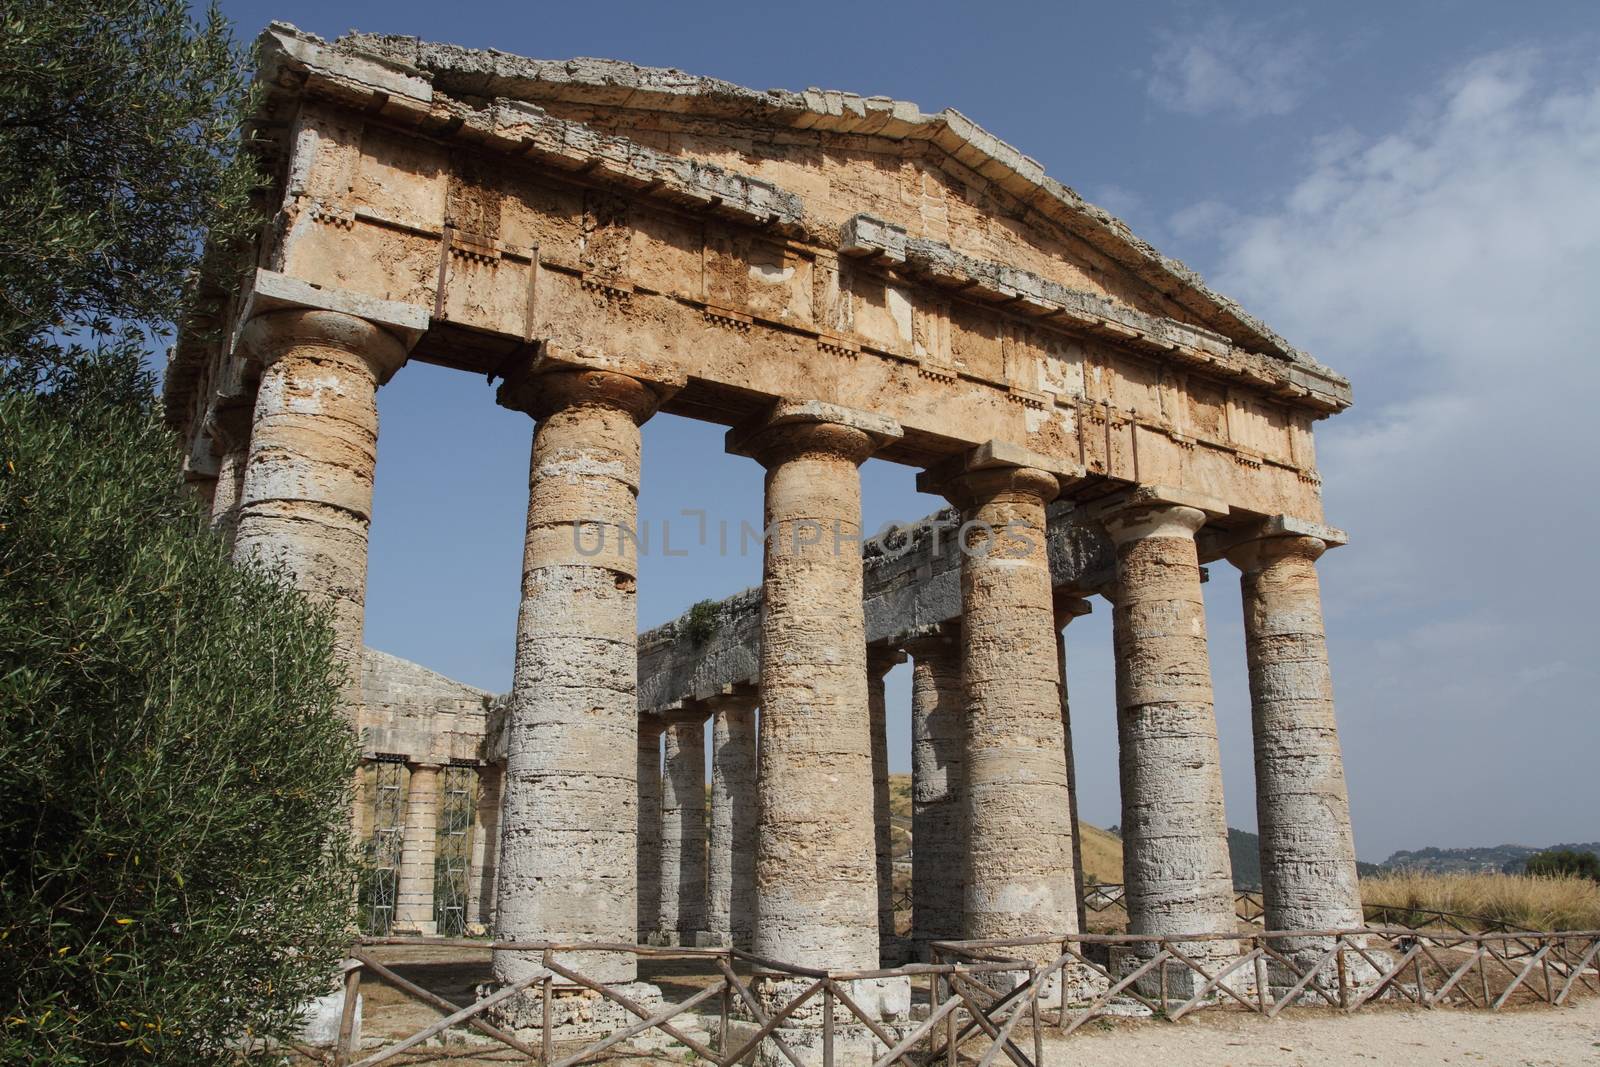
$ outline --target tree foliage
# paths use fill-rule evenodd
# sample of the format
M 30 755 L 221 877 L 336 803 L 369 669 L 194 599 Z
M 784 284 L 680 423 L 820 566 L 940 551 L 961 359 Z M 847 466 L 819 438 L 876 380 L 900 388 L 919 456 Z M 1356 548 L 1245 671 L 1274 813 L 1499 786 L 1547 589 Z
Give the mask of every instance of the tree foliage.
M 276 571 L 234 565 L 178 478 L 178 446 L 159 418 L 143 340 L 174 325 L 203 250 L 229 252 L 251 224 L 247 193 L 255 177 L 237 139 L 246 98 L 242 57 L 215 11 L 197 25 L 182 0 L 0 0 L 0 1062 L 8 1064 L 233 1063 L 293 1029 L 304 1002 L 326 992 L 354 920 L 349 808 L 358 749 L 340 708 L 342 675 L 328 618 Z
M 233 564 L 175 475 L 177 451 L 153 412 L 153 394 L 133 349 L 85 363 L 52 394 L 11 392 L 0 400 L 0 683 L 0 989 L 16 992 L 0 1026 L 0 1063 L 223 1062 L 242 1036 L 283 1033 L 308 997 L 325 994 L 352 919 L 348 807 L 358 751 L 339 709 L 341 675 L 325 610 L 312 606 L 279 574 Z
M 197 25 L 185 0 L 0 0 L 0 358 L 10 375 L 39 378 L 65 359 L 63 337 L 169 323 L 179 316 L 186 287 L 209 237 L 212 249 L 232 249 L 252 225 L 248 192 L 257 180 L 249 154 L 239 151 L 239 133 L 248 97 L 242 60 L 227 23 L 214 9 Z
M 1562 848 L 1548 850 L 1529 857 L 1526 863 L 1526 872 L 1531 875 L 1545 877 L 1578 876 L 1600 883 L 1600 858 L 1593 852 L 1581 852 L 1571 849 Z

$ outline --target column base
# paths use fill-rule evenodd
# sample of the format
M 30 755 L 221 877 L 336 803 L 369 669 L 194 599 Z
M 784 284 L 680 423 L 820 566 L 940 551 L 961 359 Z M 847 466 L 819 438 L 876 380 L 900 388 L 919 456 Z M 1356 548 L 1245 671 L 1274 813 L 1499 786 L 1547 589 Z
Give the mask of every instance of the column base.
M 553 984 L 551 988 L 551 1036 L 554 1043 L 591 1042 L 625 1029 L 642 1021 L 633 1012 L 591 990 L 579 986 Z M 527 1043 L 537 1045 L 543 1040 L 543 996 L 540 986 L 533 986 L 484 1012 L 487 1021 Z M 628 998 L 652 1015 L 665 1008 L 666 1002 L 659 987 L 649 982 L 632 982 L 611 985 L 607 988 Z M 653 1029 L 637 1035 L 626 1044 L 629 1048 L 655 1050 L 682 1046 L 661 1031 Z M 706 1040 L 707 1032 L 694 1013 L 690 1011 L 675 1018 L 670 1025 L 702 1040 Z M 492 994 L 499 986 L 485 983 L 476 989 L 479 998 Z

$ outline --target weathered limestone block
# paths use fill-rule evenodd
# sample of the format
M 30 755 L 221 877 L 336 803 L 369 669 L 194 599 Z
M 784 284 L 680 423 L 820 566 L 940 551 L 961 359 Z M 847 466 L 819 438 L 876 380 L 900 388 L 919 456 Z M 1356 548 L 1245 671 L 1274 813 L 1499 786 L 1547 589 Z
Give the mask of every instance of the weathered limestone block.
M 636 773 L 638 798 L 636 863 L 637 877 L 636 899 L 637 915 L 637 937 L 642 944 L 661 929 L 662 815 L 662 723 L 658 717 L 641 715 L 638 726 Z
M 416 764 L 411 768 L 405 811 L 405 824 L 396 898 L 395 924 L 397 931 L 432 936 L 437 932 L 434 907 L 436 841 L 438 825 L 440 766 L 435 764 Z
M 963 472 L 945 485 L 944 491 L 961 510 L 968 532 L 962 563 L 964 705 L 967 719 L 964 806 L 968 827 L 963 934 L 968 938 L 1002 938 L 1077 931 L 1068 777 L 1066 769 L 1052 589 L 1045 548 L 1046 504 L 1060 491 L 1057 476 L 1031 467 L 1002 465 Z M 1047 946 L 1028 950 L 1042 961 L 1055 955 Z
M 759 425 L 730 431 L 729 450 L 754 456 L 765 468 L 765 543 L 760 687 L 761 727 L 756 953 L 771 958 L 833 968 L 870 968 L 878 966 L 877 883 L 872 816 L 872 771 L 862 590 L 859 466 L 882 440 L 898 437 L 898 427 L 884 420 L 822 405 L 781 405 Z
M 1055 612 L 1057 652 L 1059 667 L 1061 711 L 1068 786 L 1068 796 L 1072 834 L 1074 890 L 1079 931 L 1087 930 L 1087 916 L 1084 892 L 1084 875 L 1081 848 L 1081 828 L 1076 787 L 1076 775 L 1068 684 L 1065 630 L 1072 620 L 1092 611 L 1092 607 L 1086 599 L 1058 594 L 1055 599 Z
M 603 371 L 561 370 L 509 379 L 500 389 L 500 403 L 527 411 L 537 420 L 530 463 L 530 498 L 514 678 L 510 704 L 496 934 L 502 940 L 631 942 L 637 931 L 636 878 L 637 823 L 636 559 L 616 544 L 615 529 L 634 527 L 640 462 L 640 426 L 660 401 L 652 388 L 631 377 Z M 589 953 L 572 956 L 575 968 L 596 981 L 630 982 L 637 972 L 633 955 Z M 539 971 L 539 954 L 502 950 L 494 956 L 494 977 L 504 985 Z M 608 539 L 598 553 L 588 538 L 596 525 Z
M 906 650 L 913 658 L 912 707 L 913 846 L 912 891 L 913 910 L 912 929 L 913 951 L 918 961 L 929 960 L 928 942 L 963 937 L 964 877 L 966 830 L 964 802 L 966 727 L 961 680 L 961 653 L 958 627 L 947 627 L 906 643 Z
M 706 928 L 707 848 L 705 773 L 705 709 L 698 706 L 665 719 L 662 731 L 665 743 L 661 793 L 660 929 L 673 944 L 694 945 Z
M 896 939 L 893 900 L 893 871 L 891 809 L 888 767 L 885 680 L 886 673 L 906 658 L 903 651 L 869 647 L 867 658 L 868 701 L 872 751 L 874 840 L 877 884 L 880 954 L 887 959 L 898 955 L 892 948 Z
M 1315 563 L 1327 547 L 1321 539 L 1305 536 L 1277 536 L 1251 540 L 1230 550 L 1227 557 L 1240 569 L 1252 702 L 1257 803 L 1267 929 L 1284 930 L 1334 929 L 1361 926 L 1363 921 L 1347 789 L 1339 743 Z M 1287 949 L 1318 953 L 1317 944 L 1291 945 Z
M 1136 498 L 1135 502 L 1106 516 L 1106 527 L 1117 546 L 1118 580 L 1111 591 L 1116 659 L 1126 902 L 1131 933 L 1163 935 L 1230 931 L 1235 925 L 1232 882 L 1199 567 L 1193 535 L 1208 517 L 1199 508 Z M 1233 945 L 1194 943 L 1195 952 L 1230 951 Z
M 375 390 L 406 360 L 406 348 L 395 335 L 363 319 L 341 312 L 290 308 L 256 316 L 245 326 L 238 343 L 262 369 L 256 401 L 234 545 L 236 559 L 259 558 L 283 563 L 299 587 L 331 604 L 339 656 L 350 666 L 349 703 L 358 707 L 368 537 L 378 425 Z

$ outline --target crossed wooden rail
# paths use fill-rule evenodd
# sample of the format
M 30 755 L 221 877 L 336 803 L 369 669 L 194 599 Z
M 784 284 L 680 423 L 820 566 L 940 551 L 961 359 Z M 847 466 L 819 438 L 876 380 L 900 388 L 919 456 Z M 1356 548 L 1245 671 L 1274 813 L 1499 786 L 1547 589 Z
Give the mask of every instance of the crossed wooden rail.
M 830 972 L 774 961 L 733 949 L 666 948 L 629 944 L 494 943 L 450 938 L 367 938 L 351 951 L 345 967 L 344 1010 L 338 1043 L 328 1055 L 301 1050 L 338 1067 L 378 1067 L 454 1026 L 465 1026 L 545 1067 L 576 1067 L 654 1028 L 716 1067 L 734 1067 L 766 1040 L 794 1067 L 806 1066 L 778 1029 L 815 998 L 821 998 L 823 1064 L 833 1067 L 839 1010 L 875 1038 L 873 1067 L 955 1065 L 968 1042 L 981 1043 L 977 1067 L 990 1067 L 1001 1055 L 1018 1067 L 1043 1067 L 1047 1028 L 1064 1038 L 1096 1018 L 1111 1015 L 1115 1001 L 1136 1002 L 1158 1018 L 1176 1021 L 1200 1007 L 1241 1008 L 1271 1018 L 1301 1002 L 1352 1012 L 1379 1000 L 1406 1001 L 1429 1009 L 1445 1002 L 1496 1011 L 1520 996 L 1522 1001 L 1562 1006 L 1577 989 L 1600 994 L 1600 931 L 1477 934 L 1372 927 L 1348 930 L 1266 931 L 1244 934 L 1042 936 L 1023 939 L 932 943 L 932 962 L 884 969 Z M 416 945 L 506 949 L 541 953 L 542 970 L 463 1007 L 425 989 L 373 958 L 368 949 L 378 945 Z M 562 962 L 563 953 L 626 952 L 641 957 L 701 958 L 715 974 L 711 984 L 681 1002 L 652 1013 L 620 991 L 590 979 Z M 383 982 L 440 1012 L 443 1018 L 409 1036 L 353 1061 L 354 1008 L 364 975 Z M 621 1007 L 638 1021 L 570 1051 L 557 1052 L 551 1019 L 552 989 L 584 988 Z M 925 984 L 927 1011 L 899 1034 L 858 1006 L 849 983 L 888 976 Z M 537 1047 L 483 1019 L 486 1009 L 538 986 L 544 1014 Z M 764 1007 L 734 962 L 749 964 L 760 978 L 795 979 L 800 992 Z M 1052 979 L 1069 975 L 1103 984 L 1094 997 L 1078 1003 L 1059 1003 Z M 685 1031 L 680 1017 L 715 1002 L 716 1037 L 707 1042 Z M 729 1034 L 736 1010 L 755 1029 L 736 1041 Z M 1026 1019 L 1032 1047 L 1026 1051 L 1015 1036 Z M 1055 949 L 1053 961 L 1036 962 L 1042 946 Z

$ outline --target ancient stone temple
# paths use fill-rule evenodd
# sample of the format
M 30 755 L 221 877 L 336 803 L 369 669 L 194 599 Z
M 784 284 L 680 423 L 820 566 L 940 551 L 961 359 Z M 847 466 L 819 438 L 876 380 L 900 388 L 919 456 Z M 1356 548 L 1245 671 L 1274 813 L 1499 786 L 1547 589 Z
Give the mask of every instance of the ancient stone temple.
M 343 654 L 359 661 L 379 388 L 415 360 L 501 380 L 499 403 L 529 414 L 529 499 L 513 687 L 503 703 L 366 655 L 348 697 L 370 761 L 359 828 L 397 873 L 386 904 L 398 926 L 432 933 L 446 916 L 423 884 L 442 847 L 464 854 L 460 927 L 488 921 L 502 941 L 725 943 L 811 968 L 866 969 L 924 952 L 928 940 L 1076 933 L 1082 918 L 1063 630 L 1099 596 L 1115 622 L 1117 708 L 1119 733 L 1128 912 L 1134 933 L 1229 931 L 1235 922 L 1202 599 L 1202 564 L 1232 563 L 1244 591 L 1268 928 L 1318 929 L 1360 924 L 1354 860 L 1314 561 L 1345 537 L 1324 523 L 1312 426 L 1350 404 L 1348 384 L 961 114 L 835 92 L 761 92 L 681 73 L 593 59 L 553 62 L 359 33 L 332 44 L 276 24 L 262 39 L 258 118 L 273 212 L 242 285 L 210 279 L 210 319 L 180 338 L 167 377 L 168 418 L 190 444 L 187 468 L 240 555 L 282 559 L 305 589 L 333 604 Z M 662 413 L 725 424 L 728 449 L 765 470 L 762 587 L 642 636 L 636 630 L 635 495 L 650 470 L 639 427 Z M 915 673 L 913 922 L 909 940 L 897 939 L 889 900 L 883 674 L 909 654 Z M 870 457 L 911 466 L 953 509 L 879 543 L 863 538 L 859 465 Z M 634 955 L 594 950 L 571 964 L 599 982 L 635 983 Z M 540 973 L 538 953 L 500 950 L 494 970 L 502 984 Z M 906 997 L 888 981 L 858 990 L 891 1023 Z

